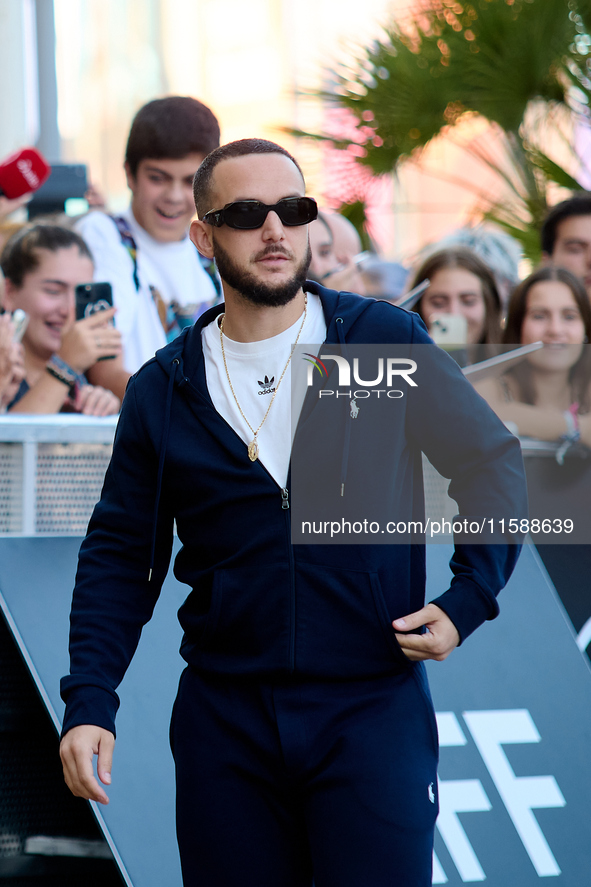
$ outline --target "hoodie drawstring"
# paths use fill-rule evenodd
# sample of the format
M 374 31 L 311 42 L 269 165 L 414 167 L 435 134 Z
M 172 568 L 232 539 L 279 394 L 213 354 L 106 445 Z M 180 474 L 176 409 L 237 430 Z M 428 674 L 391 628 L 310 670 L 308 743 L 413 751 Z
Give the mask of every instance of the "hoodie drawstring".
M 345 421 L 345 433 L 343 447 L 341 467 L 341 482 L 340 495 L 344 498 L 345 484 L 347 478 L 349 454 L 351 429 L 351 422 Z M 344 322 L 342 317 L 337 317 L 335 321 L 337 335 L 344 357 L 347 357 L 347 348 L 343 330 Z
M 148 582 L 151 581 L 154 566 L 157 531 L 158 514 L 167 445 L 169 435 L 171 407 L 174 382 L 177 368 L 180 364 L 179 358 L 175 358 L 172 362 L 172 367 L 169 380 L 165 410 L 163 433 L 161 441 L 156 489 L 155 502 L 153 516 L 152 538 Z

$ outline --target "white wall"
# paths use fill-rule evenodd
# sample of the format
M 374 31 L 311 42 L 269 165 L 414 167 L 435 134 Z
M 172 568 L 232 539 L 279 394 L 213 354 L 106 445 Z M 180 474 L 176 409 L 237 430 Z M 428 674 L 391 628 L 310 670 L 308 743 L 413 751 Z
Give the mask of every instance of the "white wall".
M 13 151 L 23 146 L 33 144 L 37 141 L 39 130 L 35 22 L 35 9 L 33 0 L 0 0 L 0 160 Z

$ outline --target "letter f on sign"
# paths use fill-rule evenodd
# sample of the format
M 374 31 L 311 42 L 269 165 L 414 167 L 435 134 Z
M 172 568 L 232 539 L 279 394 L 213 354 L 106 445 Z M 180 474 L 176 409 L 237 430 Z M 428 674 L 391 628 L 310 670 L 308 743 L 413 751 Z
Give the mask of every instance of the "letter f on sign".
M 464 717 L 480 753 L 539 877 L 555 876 L 560 875 L 561 871 L 531 809 L 561 807 L 566 803 L 554 776 L 516 776 L 502 748 L 503 744 L 537 743 L 541 738 L 528 710 L 512 710 L 480 711 L 464 712 Z

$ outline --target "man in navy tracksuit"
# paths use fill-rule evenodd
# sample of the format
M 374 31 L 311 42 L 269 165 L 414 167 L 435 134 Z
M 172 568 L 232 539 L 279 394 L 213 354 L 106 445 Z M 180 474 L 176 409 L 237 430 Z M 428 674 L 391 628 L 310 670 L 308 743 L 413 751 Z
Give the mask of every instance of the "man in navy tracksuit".
M 177 828 L 185 885 L 211 887 L 329 887 L 426 887 L 430 884 L 433 831 L 438 810 L 436 726 L 422 659 L 443 659 L 482 622 L 497 615 L 496 596 L 513 570 L 518 546 L 456 544 L 450 588 L 425 607 L 424 545 L 291 545 L 290 411 L 299 394 L 290 390 L 293 342 L 313 347 L 383 342 L 422 345 L 434 359 L 433 385 L 421 384 L 388 437 L 389 465 L 381 485 L 408 502 L 422 496 L 421 449 L 452 482 L 450 489 L 464 515 L 500 507 L 513 517 L 523 514 L 524 485 L 518 444 L 468 384 L 452 360 L 432 345 L 418 317 L 390 305 L 306 282 L 309 255 L 307 225 L 317 214 L 296 161 L 280 146 L 261 140 L 243 140 L 219 148 L 207 157 L 194 180 L 198 220 L 192 224 L 192 238 L 201 253 L 216 260 L 224 287 L 225 305 L 214 308 L 133 376 L 126 394 L 104 489 L 81 550 L 72 611 L 71 674 L 61 682 L 66 708 L 61 752 L 66 780 L 74 794 L 105 803 L 108 796 L 92 775 L 92 756 L 98 753 L 98 779 L 109 785 L 118 687 L 153 608 L 168 568 L 175 520 L 182 549 L 175 561 L 175 575 L 192 589 L 179 614 L 184 633 L 181 652 L 187 662 L 172 715 L 171 740 L 177 772 Z M 316 439 L 317 458 L 329 478 L 336 455 Z M 365 405 L 359 405 L 346 443 L 354 454 Z M 301 427 L 304 434 L 309 403 L 301 392 Z

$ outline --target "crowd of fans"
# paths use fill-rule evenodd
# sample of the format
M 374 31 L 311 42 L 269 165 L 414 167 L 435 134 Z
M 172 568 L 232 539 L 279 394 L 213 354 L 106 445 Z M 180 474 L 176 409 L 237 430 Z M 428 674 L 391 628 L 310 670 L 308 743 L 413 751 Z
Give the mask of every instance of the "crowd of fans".
M 47 413 L 70 411 L 99 416 L 117 413 L 130 374 L 222 296 L 216 268 L 196 251 L 187 235 L 193 213 L 192 178 L 204 157 L 219 144 L 220 128 L 211 110 L 195 99 L 175 96 L 149 102 L 137 114 L 130 129 L 124 165 L 132 199 L 128 210 L 115 216 L 98 205 L 71 226 L 48 219 L 41 224 L 18 225 L 7 221 L 15 202 L 0 199 L 0 262 L 4 279 L 0 323 L 0 409 L 10 412 Z M 312 258 L 310 277 L 333 289 L 353 291 L 395 302 L 425 280 L 429 283 L 414 307 L 437 342 L 442 329 L 451 329 L 468 362 L 474 358 L 470 346 L 540 342 L 546 347 L 477 386 L 503 420 L 513 425 L 520 435 L 591 446 L 590 369 L 584 343 L 588 341 L 591 318 L 591 194 L 579 193 L 551 209 L 542 229 L 543 265 L 519 284 L 519 247 L 506 235 L 481 228 L 460 230 L 427 248 L 413 270 L 381 259 L 376 253 L 363 251 L 359 234 L 347 218 L 324 209 L 309 227 Z M 76 320 L 76 287 L 94 280 L 111 284 L 113 308 Z M 12 317 L 18 308 L 27 313 L 27 327 L 16 329 Z
M 213 113 L 200 102 L 189 97 L 174 96 L 150 102 L 139 110 L 132 124 L 126 148 L 125 169 L 132 200 L 127 212 L 112 216 L 100 206 L 70 225 L 67 220 L 45 219 L 43 224 L 15 225 L 3 220 L 18 206 L 0 198 L 0 242 L 4 241 L 0 257 L 3 280 L 2 308 L 7 313 L 0 334 L 0 406 L 9 412 L 51 413 L 63 410 L 101 416 L 118 412 L 129 377 L 161 347 L 221 297 L 221 286 L 214 266 L 196 251 L 187 234 L 193 212 L 192 177 L 206 155 L 219 144 L 220 127 Z M 113 308 L 76 320 L 76 288 L 94 281 L 110 283 Z M 10 315 L 17 309 L 26 311 L 28 322 L 19 346 Z

